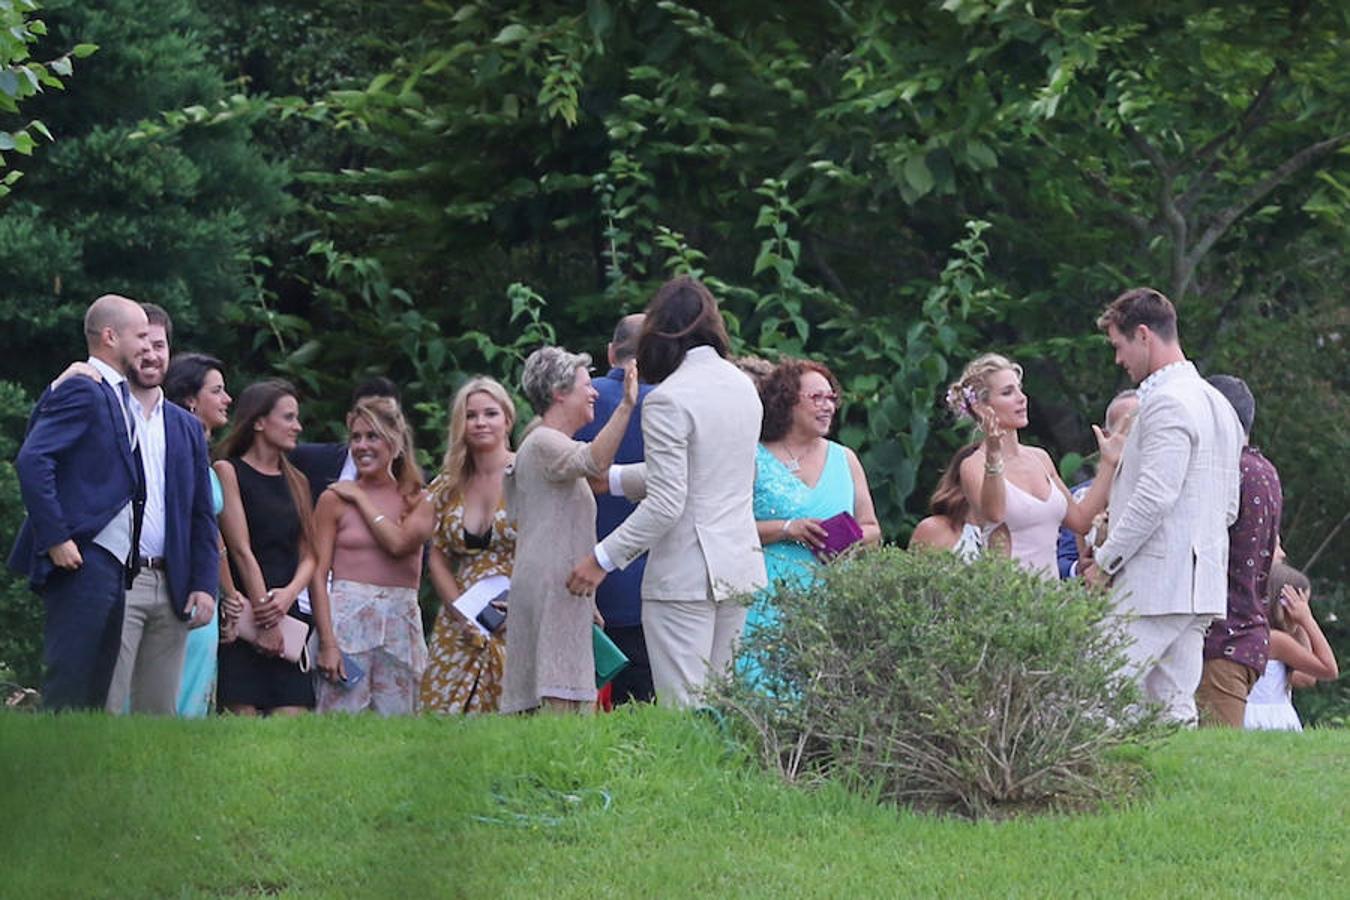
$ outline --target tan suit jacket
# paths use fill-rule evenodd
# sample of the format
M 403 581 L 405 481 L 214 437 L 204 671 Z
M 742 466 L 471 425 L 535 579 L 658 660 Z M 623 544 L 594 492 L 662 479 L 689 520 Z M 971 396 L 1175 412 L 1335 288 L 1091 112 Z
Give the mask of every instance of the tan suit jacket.
M 1240 491 L 1239 457 L 1244 440 L 1240 424 L 1230 403 L 1187 363 L 1159 371 L 1157 383 L 1140 389 L 1147 392 L 1126 444 L 1109 497 L 1109 537 L 1095 555 L 1104 572 L 1115 575 L 1114 589 L 1119 607 L 1143 616 L 1185 613 L 1224 616 L 1227 606 L 1228 528 L 1238 515 Z
M 669 601 L 724 600 L 749 594 L 767 585 L 766 568 L 754 521 L 752 505 L 756 449 L 763 412 L 757 391 L 747 376 L 709 347 L 692 347 L 679 367 L 645 397 L 641 411 L 646 464 L 622 470 L 624 495 L 641 503 L 622 525 L 601 542 L 604 553 L 621 569 L 649 550 L 642 588 L 643 600 Z

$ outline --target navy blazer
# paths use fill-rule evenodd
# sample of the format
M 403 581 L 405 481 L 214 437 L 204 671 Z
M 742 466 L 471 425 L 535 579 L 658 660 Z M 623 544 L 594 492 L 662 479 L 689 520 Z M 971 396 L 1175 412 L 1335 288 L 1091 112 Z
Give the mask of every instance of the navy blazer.
M 26 576 L 33 589 L 41 589 L 54 567 L 47 550 L 72 538 L 78 545 L 87 545 L 132 498 L 137 478 L 120 397 L 110 385 L 83 377 L 72 377 L 41 395 L 30 418 L 28 432 L 14 464 L 27 513 L 8 561 L 12 570 Z
M 1057 549 L 1057 555 L 1059 575 L 1060 579 L 1070 579 L 1073 566 L 1079 559 L 1075 532 L 1062 525 L 1059 531 Z M 1070 489 L 1075 501 L 1080 501 L 1094 481 L 1091 477 Z
M 626 568 L 610 572 L 596 590 L 596 603 L 608 626 L 631 626 L 641 624 L 641 585 L 647 557 L 645 552 Z M 624 369 L 616 367 L 603 377 L 594 379 L 592 384 L 599 395 L 596 401 L 594 419 L 574 435 L 575 440 L 589 442 L 609 420 L 622 399 Z M 632 414 L 614 459 L 615 464 L 641 463 L 644 459 L 644 446 L 641 425 L 641 406 L 643 398 L 654 388 L 650 385 L 640 383 L 638 403 Z M 597 515 L 596 528 L 597 540 L 601 540 L 615 530 L 636 509 L 636 504 L 621 496 L 603 494 L 596 497 Z
M 181 407 L 166 400 L 164 404 L 165 450 L 165 533 L 164 550 L 171 603 L 176 615 L 183 620 L 187 619 L 186 607 L 189 593 L 199 590 L 216 597 L 219 585 L 219 542 L 217 521 L 213 506 L 209 462 L 204 430 L 200 421 Z
M 15 463 L 27 513 L 9 560 L 10 568 L 27 575 L 31 586 L 40 590 L 54 567 L 46 550 L 69 539 L 85 547 L 130 500 L 135 488 L 136 474 L 120 398 L 111 385 L 76 376 L 43 393 L 30 420 L 29 431 Z M 172 606 L 180 619 L 186 619 L 187 596 L 191 591 L 218 592 L 218 535 L 211 495 L 209 468 L 204 432 L 198 419 L 172 403 L 165 402 L 165 556 Z

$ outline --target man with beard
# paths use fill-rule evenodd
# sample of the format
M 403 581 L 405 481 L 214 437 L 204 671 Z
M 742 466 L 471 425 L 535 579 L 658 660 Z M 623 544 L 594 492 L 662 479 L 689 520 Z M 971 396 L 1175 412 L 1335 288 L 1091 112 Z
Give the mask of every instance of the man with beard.
M 44 602 L 44 706 L 50 710 L 103 708 L 119 647 L 126 576 L 135 562 L 133 534 L 137 524 L 142 475 L 133 448 L 126 379 L 148 347 L 149 326 L 145 312 L 133 300 L 105 294 L 86 310 L 84 328 L 91 364 L 103 379 L 72 378 L 42 394 L 29 421 L 29 428 L 15 465 L 27 515 L 8 561 L 11 568 L 25 576 Z
M 145 505 L 138 536 L 137 559 L 126 595 L 120 649 L 106 702 L 107 711 L 117 714 L 127 711 L 174 715 L 188 631 L 212 621 L 219 576 L 219 553 L 204 432 L 199 421 L 180 406 L 166 402 L 161 386 L 169 361 L 172 323 L 166 311 L 155 304 L 142 304 L 148 320 L 148 348 L 128 375 L 130 400 L 145 477 Z

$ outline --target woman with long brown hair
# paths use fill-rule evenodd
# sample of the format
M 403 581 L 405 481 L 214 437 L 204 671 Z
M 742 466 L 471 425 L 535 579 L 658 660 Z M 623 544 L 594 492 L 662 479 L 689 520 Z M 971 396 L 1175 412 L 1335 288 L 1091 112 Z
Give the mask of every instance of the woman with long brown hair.
M 214 469 L 221 483 L 225 506 L 219 519 L 235 584 L 244 592 L 260 633 L 256 644 L 239 641 L 221 646 L 219 662 L 218 705 L 239 715 L 297 715 L 315 706 L 311 677 L 280 657 L 283 647 L 280 623 L 286 615 L 308 624 L 313 620 L 306 591 L 315 567 L 310 493 L 306 479 L 286 459 L 301 431 L 297 393 L 288 382 L 272 379 L 249 385 L 236 400 L 234 424 L 221 446 Z
M 972 523 L 970 504 L 961 488 L 960 465 L 979 448 L 979 443 L 970 443 L 958 449 L 950 459 L 931 496 L 929 504 L 930 515 L 917 524 L 910 538 L 909 548 L 930 547 L 951 550 L 963 559 L 973 559 L 979 552 L 983 543 L 979 527 Z
M 420 694 L 420 709 L 443 713 L 495 712 L 499 706 L 505 662 L 505 626 L 488 635 L 458 613 L 453 604 L 463 591 L 490 575 L 511 575 L 517 535 L 515 523 L 507 516 L 503 491 L 504 470 L 514 458 L 509 440 L 516 418 L 515 405 L 502 385 L 489 377 L 476 377 L 461 387 L 453 400 L 445 455 L 440 472 L 428 488 L 434 513 L 431 550 L 428 557 L 428 573 L 441 604 L 434 628 Z
M 372 710 L 382 715 L 413 714 L 427 654 L 417 596 L 421 578 L 423 547 L 432 532 L 433 514 L 416 461 L 411 432 L 396 399 L 370 396 L 359 399 L 347 416 L 350 455 L 358 473 L 355 481 L 337 481 L 322 494 L 315 512 L 317 563 L 310 589 L 319 644 L 318 667 L 323 678 L 315 683 L 319 712 Z M 348 659 L 361 668 L 363 678 L 345 668 Z

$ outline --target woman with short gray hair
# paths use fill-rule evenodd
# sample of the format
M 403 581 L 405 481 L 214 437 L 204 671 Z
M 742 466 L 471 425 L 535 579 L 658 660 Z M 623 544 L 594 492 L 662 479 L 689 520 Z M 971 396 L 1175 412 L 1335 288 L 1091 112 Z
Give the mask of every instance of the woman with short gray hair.
M 504 481 L 509 515 L 517 522 L 518 534 L 509 605 L 502 711 L 509 713 L 545 708 L 554 711 L 590 711 L 596 696 L 591 626 L 600 619 L 592 595 L 570 594 L 565 586 L 572 561 L 595 545 L 595 500 L 587 479 L 601 476 L 610 467 L 637 400 L 636 365 L 628 363 L 622 401 L 591 444 L 574 441 L 571 436 L 594 417 L 595 392 L 588 371 L 591 357 L 548 346 L 533 352 L 526 361 L 521 388 L 540 416 L 530 426 Z
M 588 370 L 593 362 L 591 356 L 585 353 L 574 354 L 561 347 L 545 346 L 534 351 L 527 359 L 522 376 L 522 390 L 538 415 L 543 416 L 554 402 L 554 391 L 566 394 L 577 380 L 578 368 Z M 589 376 L 585 379 L 589 387 Z

